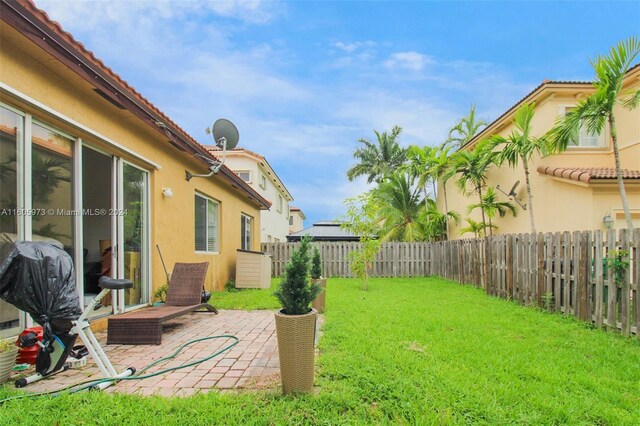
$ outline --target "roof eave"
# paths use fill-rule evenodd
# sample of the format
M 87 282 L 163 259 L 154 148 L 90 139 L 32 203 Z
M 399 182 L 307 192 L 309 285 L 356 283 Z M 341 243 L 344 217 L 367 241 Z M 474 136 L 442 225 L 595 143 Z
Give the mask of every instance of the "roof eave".
M 526 95 L 511 107 L 492 122 L 464 145 L 459 148 L 459 150 L 470 148 L 476 144 L 481 140 L 496 133 L 497 129 L 510 121 L 518 108 L 524 104 L 533 102 L 554 91 L 554 89 L 566 89 L 574 87 L 582 89 L 594 87 L 592 82 L 570 82 L 544 81 Z

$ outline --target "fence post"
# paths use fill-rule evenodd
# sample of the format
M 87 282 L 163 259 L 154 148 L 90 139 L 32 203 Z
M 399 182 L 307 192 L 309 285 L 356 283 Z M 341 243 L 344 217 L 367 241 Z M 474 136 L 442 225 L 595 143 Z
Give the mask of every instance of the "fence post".
M 587 233 L 583 232 L 576 232 L 574 236 L 576 247 L 574 255 L 574 272 L 575 276 L 574 280 L 575 292 L 575 300 L 574 315 L 579 319 L 585 321 L 587 320 L 587 284 L 588 280 L 587 273 L 587 263 L 588 259 L 587 248 Z
M 627 337 L 630 336 L 630 286 L 629 286 L 631 279 L 631 264 L 629 264 L 625 271 L 625 272 L 621 288 L 620 313 L 621 331 L 623 336 Z M 630 239 L 629 231 L 626 229 L 621 229 L 621 247 L 623 251 L 626 251 L 630 261 L 631 252 Z
M 546 264 L 545 271 L 546 278 L 545 285 L 545 292 L 544 299 L 547 304 L 546 308 L 550 313 L 553 309 L 552 301 L 548 298 L 553 297 L 553 253 L 554 245 L 553 234 L 547 233 L 545 236 Z
M 545 281 L 544 272 L 544 236 L 541 232 L 536 235 L 536 259 L 535 257 L 536 265 L 536 303 L 538 307 L 543 307 L 543 298 Z
M 595 275 L 594 280 L 595 284 L 594 311 L 594 319 L 596 327 L 601 328 L 603 325 L 603 298 L 604 292 L 603 273 L 603 262 L 604 258 L 603 254 L 604 250 L 603 244 L 602 231 L 599 230 L 595 232 L 594 239 L 594 271 Z
M 635 328 L 636 338 L 640 340 L 640 229 L 635 229 L 633 236 L 633 269 L 634 273 L 633 280 L 634 298 L 633 296 L 634 304 L 634 308 Z
M 616 318 L 617 305 L 616 301 L 617 297 L 617 285 L 614 280 L 612 268 L 609 267 L 607 262 L 607 319 L 606 323 L 608 328 L 617 329 Z M 615 230 L 611 229 L 607 231 L 607 251 L 605 257 L 607 259 L 611 256 L 616 249 L 616 235 Z

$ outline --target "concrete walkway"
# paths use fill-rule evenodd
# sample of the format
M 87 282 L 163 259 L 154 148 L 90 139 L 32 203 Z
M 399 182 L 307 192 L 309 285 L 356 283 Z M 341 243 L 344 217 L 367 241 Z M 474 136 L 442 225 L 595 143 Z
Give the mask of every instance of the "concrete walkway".
M 206 313 L 191 313 L 164 324 L 162 345 L 106 345 L 106 331 L 95 334 L 118 372 L 130 366 L 140 370 L 154 361 L 171 354 L 181 345 L 192 339 L 225 334 L 235 335 L 241 341 L 230 350 L 202 363 L 143 380 L 123 381 L 105 391 L 143 395 L 186 396 L 215 389 L 222 390 L 280 388 L 279 363 L 274 315 L 273 311 L 222 311 L 217 315 Z M 27 391 L 36 392 L 56 389 L 86 380 L 101 377 L 95 362 L 89 356 L 87 366 L 60 373 L 26 387 Z M 185 348 L 176 358 L 154 367 L 147 374 L 165 368 L 174 367 L 207 357 L 233 342 L 230 338 L 197 342 Z

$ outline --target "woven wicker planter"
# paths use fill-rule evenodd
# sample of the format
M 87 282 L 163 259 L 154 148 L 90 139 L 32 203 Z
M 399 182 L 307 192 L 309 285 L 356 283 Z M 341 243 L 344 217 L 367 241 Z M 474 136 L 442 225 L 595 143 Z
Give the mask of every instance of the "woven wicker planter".
M 284 315 L 281 310 L 275 313 L 276 331 L 277 335 L 282 385 L 284 394 L 299 392 L 311 392 L 314 384 L 315 350 L 314 346 L 316 327 L 317 311 L 313 308 L 307 315 Z
M 11 371 L 15 364 L 18 350 L 17 346 L 13 349 L 0 353 L 0 383 L 7 381 L 10 375 Z
M 326 278 L 320 278 L 318 279 L 311 279 L 312 284 L 318 283 L 322 290 L 321 292 L 312 303 L 312 308 L 316 309 L 319 313 L 323 314 L 325 311 L 325 306 L 326 284 Z

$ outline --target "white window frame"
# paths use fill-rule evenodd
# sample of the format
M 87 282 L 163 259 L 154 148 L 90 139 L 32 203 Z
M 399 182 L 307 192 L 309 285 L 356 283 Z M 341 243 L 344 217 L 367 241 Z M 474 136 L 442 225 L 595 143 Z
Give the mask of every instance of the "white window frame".
M 246 250 L 252 250 L 253 238 L 254 238 L 253 231 L 253 217 L 249 215 L 242 213 L 241 216 L 241 249 Z M 247 232 L 249 236 L 248 239 L 248 245 L 247 242 Z M 244 227 L 244 233 L 242 231 Z
M 278 213 L 282 213 L 284 201 L 282 195 L 278 194 L 277 203 L 276 209 Z
M 207 213 L 205 216 L 205 221 L 208 221 L 209 208 L 211 204 L 217 206 L 217 213 L 215 217 L 216 225 L 215 227 L 217 235 L 214 241 L 214 247 L 209 248 L 209 222 L 205 223 L 205 243 L 206 247 L 205 250 L 197 250 L 195 247 L 195 239 L 194 242 L 194 247 L 195 253 L 202 254 L 220 254 L 221 236 L 220 225 L 221 207 L 221 203 L 218 201 L 201 193 L 197 192 L 196 191 L 194 199 L 194 238 L 195 236 L 195 197 L 199 197 L 207 201 Z
M 252 183 L 252 172 L 249 170 L 238 170 L 234 172 L 244 181 L 249 184 Z M 246 180 L 242 178 L 241 174 L 245 174 L 244 173 L 248 174 L 248 179 Z
M 267 180 L 265 175 L 261 174 L 261 177 L 260 184 L 259 184 L 262 189 L 266 189 L 266 185 Z
M 580 130 L 579 128 L 578 140 L 575 144 L 571 143 L 567 145 L 567 150 L 579 150 L 590 149 L 601 150 L 609 148 L 608 132 L 606 124 L 602 132 L 597 136 L 599 144 L 594 146 L 595 145 L 582 145 L 581 142 L 583 136 L 590 138 L 595 137 L 592 135 L 586 135 L 587 131 L 582 124 Z M 571 109 L 575 108 L 575 105 L 561 105 L 559 108 L 559 115 L 563 116 Z

